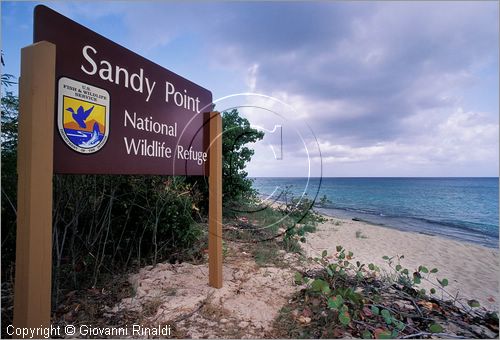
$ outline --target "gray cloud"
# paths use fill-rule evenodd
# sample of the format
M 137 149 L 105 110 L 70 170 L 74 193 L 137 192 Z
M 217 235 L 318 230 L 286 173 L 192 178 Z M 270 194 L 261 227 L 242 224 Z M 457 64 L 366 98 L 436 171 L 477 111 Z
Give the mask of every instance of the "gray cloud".
M 278 89 L 307 97 L 309 101 L 330 101 L 338 99 L 361 104 L 365 111 L 363 115 L 353 115 L 349 112 L 344 112 L 342 117 L 332 118 L 331 112 L 315 113 L 313 125 L 318 132 L 334 128 L 338 135 L 357 136 L 368 143 L 392 139 L 409 132 L 401 128 L 401 120 L 416 113 L 420 109 L 432 108 L 447 105 L 439 97 L 448 90 L 467 81 L 467 76 L 445 80 L 446 76 L 469 70 L 477 62 L 494 61 L 498 37 L 495 28 L 496 19 L 492 15 L 491 6 L 485 6 L 480 10 L 470 4 L 437 4 L 428 2 L 421 4 L 385 4 L 370 5 L 371 11 L 367 11 L 363 4 L 350 4 L 353 9 L 344 15 L 345 6 L 334 4 L 310 4 L 318 9 L 314 16 L 297 22 L 309 21 L 309 26 L 302 25 L 303 29 L 313 33 L 305 36 L 321 37 L 300 41 L 301 35 L 294 35 L 295 20 L 277 23 L 270 21 L 252 21 L 253 16 L 247 12 L 249 21 L 243 21 L 243 25 L 250 26 L 259 25 L 259 31 L 267 32 L 267 42 L 263 46 L 275 46 L 268 51 L 258 45 L 264 40 L 261 34 L 240 36 L 238 61 L 259 64 L 258 85 L 262 91 L 271 91 Z M 232 34 L 228 37 L 221 32 L 217 36 L 220 44 L 237 43 Z M 279 32 L 290 30 L 285 44 L 283 34 L 273 34 L 278 24 Z M 331 19 L 329 28 L 325 23 L 325 18 Z M 308 18 L 305 10 L 303 17 Z M 420 91 L 427 88 L 431 91 Z
M 187 34 L 196 36 L 213 65 L 241 71 L 249 70 L 251 88 L 268 95 L 285 95 L 288 102 L 307 114 L 306 119 L 325 146 L 325 156 L 342 161 L 348 159 L 347 154 L 359 155 L 351 159 L 369 160 L 372 154 L 384 154 L 395 163 L 399 158 L 418 163 L 456 161 L 459 154 L 473 154 L 492 159 L 490 165 L 494 172 L 498 171 L 498 138 L 491 140 L 491 134 L 498 134 L 498 93 L 486 96 L 491 112 L 479 112 L 473 107 L 462 109 L 468 102 L 468 92 L 478 86 L 493 93 L 499 89 L 484 88 L 482 73 L 495 73 L 498 84 L 498 2 L 395 2 L 239 3 L 187 4 L 161 3 L 152 7 L 135 3 L 124 3 L 120 13 L 129 30 L 132 41 L 143 49 L 166 48 L 172 40 Z M 474 134 L 469 139 L 450 135 L 445 131 L 448 125 L 457 134 Z

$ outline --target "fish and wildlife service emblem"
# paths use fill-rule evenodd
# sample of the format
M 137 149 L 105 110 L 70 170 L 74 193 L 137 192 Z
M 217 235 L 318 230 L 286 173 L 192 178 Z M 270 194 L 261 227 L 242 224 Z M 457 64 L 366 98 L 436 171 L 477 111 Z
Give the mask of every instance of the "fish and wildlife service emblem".
M 100 150 L 105 144 L 109 136 L 109 121 L 110 99 L 109 93 L 103 89 L 68 78 L 62 76 L 58 83 L 58 129 L 62 138 L 68 146 L 79 153 L 88 154 L 94 153 Z

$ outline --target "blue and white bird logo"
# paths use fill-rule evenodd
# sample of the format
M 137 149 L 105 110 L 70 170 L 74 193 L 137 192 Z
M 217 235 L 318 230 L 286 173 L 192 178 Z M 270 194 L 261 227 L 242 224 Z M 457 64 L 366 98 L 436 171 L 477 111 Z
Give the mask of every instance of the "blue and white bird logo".
M 104 146 L 109 134 L 109 98 L 108 104 L 94 100 L 100 96 L 93 93 L 88 85 L 81 86 L 82 90 L 78 91 L 79 87 L 76 87 L 71 84 L 59 90 L 63 92 L 59 97 L 59 129 L 61 136 L 68 146 L 81 153 L 93 153 L 98 151 Z M 93 101 L 81 99 L 77 97 L 84 97 L 87 93 L 92 94 L 87 96 Z M 74 82 L 73 80 L 66 78 L 62 78 Z M 67 88 L 72 90 L 68 92 Z

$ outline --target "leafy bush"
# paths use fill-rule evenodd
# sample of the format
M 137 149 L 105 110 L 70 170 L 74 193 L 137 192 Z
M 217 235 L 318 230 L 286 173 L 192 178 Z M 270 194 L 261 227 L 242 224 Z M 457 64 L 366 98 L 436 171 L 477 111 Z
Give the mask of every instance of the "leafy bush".
M 281 336 L 323 338 L 361 337 L 366 338 L 394 338 L 403 337 L 410 338 L 437 335 L 443 337 L 453 336 L 446 333 L 445 325 L 453 323 L 460 328 L 460 333 L 470 337 L 490 337 L 494 334 L 498 335 L 498 326 L 494 324 L 498 318 L 495 313 L 478 313 L 479 301 L 469 299 L 468 306 L 461 305 L 457 307 L 454 301 L 441 301 L 434 295 L 430 298 L 419 286 L 422 280 L 432 280 L 434 274 L 439 273 L 436 268 L 429 269 L 421 265 L 414 271 L 403 268 L 399 262 L 403 256 L 392 257 L 384 256 L 384 260 L 388 261 L 393 275 L 383 276 L 380 268 L 372 263 L 364 264 L 354 259 L 354 254 L 337 245 L 335 254 L 329 256 L 326 250 L 322 252 L 321 257 L 313 259 L 322 269 L 295 274 L 295 283 L 306 287 L 294 297 L 278 319 L 276 324 L 285 324 L 287 328 Z M 449 280 L 436 278 L 438 289 L 444 290 Z M 478 324 L 483 327 L 479 333 Z
M 306 242 L 306 234 L 316 231 L 316 227 L 317 223 L 323 221 L 323 217 L 311 209 L 312 201 L 303 197 L 300 203 L 294 204 L 300 201 L 294 198 L 287 204 L 279 204 L 275 207 L 267 206 L 263 203 L 258 201 L 239 206 L 239 212 L 232 210 L 234 216 L 227 216 L 227 224 L 233 224 L 235 228 L 229 228 L 225 233 L 226 238 L 239 241 L 258 242 L 262 242 L 277 239 L 280 247 L 289 252 L 301 252 L 300 242 Z
M 248 198 L 248 196 L 252 196 L 256 193 L 252 188 L 252 184 L 251 180 L 247 178 L 248 174 L 245 170 L 246 165 L 252 158 L 254 151 L 245 145 L 256 142 L 260 140 L 264 137 L 264 132 L 251 128 L 250 123 L 246 118 L 241 117 L 236 109 L 222 113 L 223 133 L 222 153 L 223 161 L 223 193 L 226 203 L 234 203 Z
M 246 118 L 240 116 L 238 110 L 234 110 L 222 112 L 222 123 L 223 127 L 222 142 L 222 154 L 223 164 L 222 173 L 223 181 L 222 185 L 223 197 L 223 215 L 229 217 L 235 217 L 242 207 L 252 203 L 256 203 L 257 193 L 252 187 L 252 180 L 248 178 L 248 174 L 245 170 L 246 165 L 252 158 L 254 151 L 245 145 L 256 142 L 263 138 L 264 132 L 251 128 L 250 123 Z M 203 213 L 207 213 L 208 209 L 208 182 L 205 178 L 199 177 L 187 177 L 187 182 L 192 184 L 201 194 L 203 198 L 200 201 L 200 208 Z

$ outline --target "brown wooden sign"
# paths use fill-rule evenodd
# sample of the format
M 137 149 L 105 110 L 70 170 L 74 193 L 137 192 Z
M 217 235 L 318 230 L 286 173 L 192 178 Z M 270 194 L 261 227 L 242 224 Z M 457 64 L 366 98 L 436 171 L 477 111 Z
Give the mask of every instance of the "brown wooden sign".
M 212 96 L 209 91 L 161 67 L 43 6 L 36 6 L 35 11 L 34 39 L 36 43 L 21 49 L 21 62 L 18 158 L 18 193 L 16 259 L 16 275 L 14 295 L 14 326 L 20 328 L 50 327 L 52 250 L 52 173 L 158 174 L 175 175 L 209 175 L 209 284 L 216 288 L 222 287 L 222 121 L 219 112 L 211 112 Z
M 208 113 L 212 108 L 212 95 L 210 91 L 152 62 L 44 6 L 40 5 L 35 8 L 34 23 L 34 42 L 47 41 L 56 45 L 56 96 L 54 130 L 54 173 L 147 174 L 182 175 L 208 175 Z

